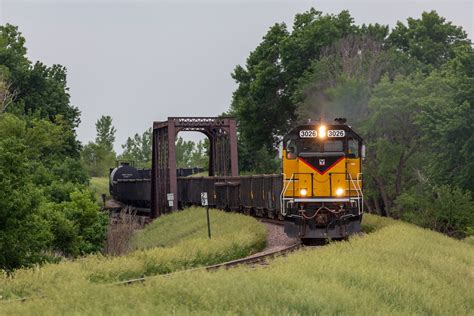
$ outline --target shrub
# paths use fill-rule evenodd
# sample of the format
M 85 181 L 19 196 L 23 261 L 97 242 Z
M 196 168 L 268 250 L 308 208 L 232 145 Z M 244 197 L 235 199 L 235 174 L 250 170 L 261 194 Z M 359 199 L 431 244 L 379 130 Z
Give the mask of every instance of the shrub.
M 28 181 L 28 161 L 25 153 L 26 147 L 13 139 L 9 138 L 0 140 L 0 257 L 0 268 L 9 270 L 21 266 L 28 266 L 46 260 L 41 251 L 47 248 L 52 238 L 47 223 L 37 212 L 41 199 L 39 190 Z
M 0 295 L 6 298 L 26 296 L 45 292 L 49 287 L 61 288 L 65 291 L 71 286 L 76 287 L 78 283 L 85 287 L 92 286 L 96 283 L 105 283 L 172 272 L 184 269 L 214 264 L 243 257 L 262 249 L 265 245 L 266 235 L 266 227 L 253 218 L 243 215 L 212 210 L 210 215 L 213 227 L 213 237 L 209 240 L 207 236 L 207 227 L 205 223 L 205 211 L 201 208 L 194 208 L 187 210 L 173 213 L 161 217 L 151 224 L 143 231 L 138 233 L 134 246 L 137 250 L 127 255 L 120 257 L 105 256 L 97 254 L 72 261 L 65 261 L 58 264 L 49 264 L 33 269 L 19 269 L 10 277 L 0 278 Z M 153 247 L 152 243 L 141 244 L 141 240 L 153 239 L 155 243 L 162 247 Z M 201 223 L 196 227 L 195 222 Z
M 474 233 L 474 204 L 470 193 L 463 191 L 458 188 L 444 185 L 425 189 L 420 192 L 403 193 L 396 201 L 399 216 L 404 220 L 426 228 L 429 228 L 456 237 L 460 238 Z
M 101 251 L 103 247 L 107 229 L 108 217 L 105 213 L 101 213 L 90 191 L 86 190 L 81 191 L 77 190 L 70 193 L 69 200 L 58 203 L 51 202 L 43 204 L 41 208 L 41 213 L 48 221 L 54 236 L 52 245 L 54 250 L 58 251 L 67 256 L 77 257 L 75 256 Z

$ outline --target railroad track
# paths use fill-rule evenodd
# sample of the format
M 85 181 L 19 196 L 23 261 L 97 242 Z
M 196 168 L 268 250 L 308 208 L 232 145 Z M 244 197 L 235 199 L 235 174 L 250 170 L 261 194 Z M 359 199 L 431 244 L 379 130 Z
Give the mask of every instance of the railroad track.
M 144 282 L 148 280 L 175 275 L 182 273 L 197 271 L 215 271 L 221 269 L 227 269 L 241 265 L 253 265 L 264 264 L 267 260 L 286 255 L 303 247 L 303 246 L 300 242 L 287 246 L 281 249 L 270 251 L 263 251 L 247 257 L 226 262 L 213 265 L 172 272 L 170 273 L 132 279 L 111 283 L 103 284 L 104 286 L 117 285 L 130 285 Z M 3 301 L 0 298 L 0 303 L 5 303 L 22 302 L 34 298 L 44 298 L 44 295 L 33 296 Z M 259 221 L 276 225 L 283 226 L 285 222 L 275 219 L 259 218 Z
M 284 225 L 284 221 L 275 219 L 263 218 L 257 218 L 260 222 L 269 223 L 280 226 L 283 226 Z
M 103 286 L 120 285 L 130 285 L 138 283 L 142 283 L 148 280 L 156 279 L 157 278 L 171 276 L 183 273 L 197 271 L 215 271 L 219 269 L 227 269 L 241 265 L 253 265 L 265 263 L 267 259 L 270 259 L 285 255 L 303 247 L 299 242 L 290 246 L 278 250 L 254 254 L 248 257 L 234 260 L 218 264 L 179 271 L 151 276 L 138 278 L 112 283 L 102 284 Z M 0 298 L 0 304 L 19 302 L 23 302 L 35 298 L 45 298 L 45 295 L 32 295 L 32 296 L 2 301 Z
M 179 274 L 188 272 L 199 271 L 215 271 L 219 269 L 228 269 L 236 266 L 243 265 L 251 265 L 262 264 L 266 262 L 266 260 L 286 255 L 289 253 L 299 249 L 302 247 L 301 243 L 296 243 L 281 249 L 271 251 L 259 253 L 243 258 L 230 261 L 218 264 L 207 266 L 184 270 L 163 274 L 152 276 L 133 279 L 112 283 L 106 285 L 130 285 L 147 281 L 156 278 L 165 277 Z

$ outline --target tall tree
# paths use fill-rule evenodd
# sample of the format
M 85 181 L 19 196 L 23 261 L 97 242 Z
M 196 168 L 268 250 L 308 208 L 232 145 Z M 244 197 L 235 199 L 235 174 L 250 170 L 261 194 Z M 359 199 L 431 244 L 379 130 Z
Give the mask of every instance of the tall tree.
M 44 118 L 49 120 L 54 123 L 59 115 L 67 123 L 69 127 L 74 133 L 74 138 L 70 139 L 70 151 L 68 155 L 75 158 L 79 158 L 80 145 L 75 136 L 75 129 L 78 125 L 80 121 L 80 112 L 77 107 L 71 106 L 70 101 L 69 89 L 67 86 L 67 73 L 66 68 L 60 65 L 54 65 L 49 67 L 38 61 L 34 65 L 28 60 L 26 54 L 25 39 L 15 26 L 8 24 L 4 26 L 0 26 L 0 73 L 3 80 L 8 84 L 10 93 L 16 96 L 9 105 L 6 111 L 23 116 L 33 116 L 37 118 Z
M 176 164 L 177 168 L 187 168 L 192 167 L 191 163 L 191 159 L 193 152 L 195 149 L 195 145 L 193 141 L 185 141 L 182 137 L 178 137 L 176 141 Z
M 423 12 L 420 19 L 408 18 L 406 25 L 399 21 L 387 40 L 389 44 L 428 65 L 438 67 L 455 56 L 456 48 L 462 46 L 470 46 L 471 42 L 467 37 L 466 33 L 461 27 L 453 25 L 444 18 L 438 15 L 437 11 Z
M 105 150 L 112 151 L 113 149 L 113 145 L 115 141 L 115 137 L 116 129 L 112 124 L 112 120 L 111 116 L 102 115 L 97 121 L 95 125 L 96 127 L 97 135 L 95 141 L 97 145 L 104 147 Z
M 364 124 L 363 130 L 368 147 L 368 155 L 365 169 L 375 190 L 371 192 L 374 205 L 382 214 L 388 213 L 393 205 L 393 201 L 402 193 L 406 186 L 416 175 L 416 171 L 421 169 L 425 162 L 422 155 L 416 155 L 422 152 L 421 132 L 416 122 L 417 116 L 422 110 L 418 101 L 419 95 L 418 85 L 424 80 L 420 74 L 410 77 L 397 76 L 393 82 L 387 76 L 375 87 L 369 104 L 370 116 Z M 383 205 L 379 205 L 379 197 L 383 201 Z
M 113 148 L 116 130 L 113 126 L 111 117 L 103 115 L 96 123 L 96 133 L 97 131 L 95 142 L 90 142 L 84 146 L 80 156 L 83 164 L 88 171 L 90 176 L 97 177 L 105 176 L 108 174 L 109 168 L 115 164 L 116 158 L 116 154 Z
M 456 57 L 448 62 L 440 69 L 433 72 L 426 79 L 420 87 L 422 97 L 419 101 L 423 107 L 423 111 L 419 119 L 419 126 L 423 131 L 425 143 L 429 144 L 433 159 L 429 163 L 429 175 L 436 184 L 454 184 L 460 188 L 474 192 L 474 134 L 472 130 L 474 119 L 474 50 L 470 47 L 464 47 L 456 50 Z
M 276 157 L 276 149 L 281 138 L 294 124 L 297 119 L 297 104 L 293 99 L 293 95 L 297 89 L 299 79 L 307 70 L 313 61 L 319 59 L 323 48 L 348 35 L 359 31 L 353 23 L 353 19 L 346 10 L 337 15 L 324 15 L 318 11 L 312 9 L 304 13 L 296 15 L 292 33 L 288 32 L 286 25 L 282 23 L 272 26 L 256 49 L 248 57 L 245 67 L 237 66 L 232 75 L 238 85 L 233 97 L 230 114 L 234 115 L 238 118 L 240 144 L 245 144 L 244 148 L 251 154 L 263 149 L 268 152 L 262 156 L 271 157 Z M 258 167 L 249 159 L 243 170 L 251 170 Z
M 151 140 L 152 132 L 151 127 L 141 135 L 135 134 L 133 138 L 129 137 L 127 138 L 126 143 L 122 145 L 123 151 L 119 158 L 120 160 L 125 161 L 134 162 L 137 167 L 147 168 L 151 168 L 151 158 L 152 154 L 151 147 L 152 147 Z

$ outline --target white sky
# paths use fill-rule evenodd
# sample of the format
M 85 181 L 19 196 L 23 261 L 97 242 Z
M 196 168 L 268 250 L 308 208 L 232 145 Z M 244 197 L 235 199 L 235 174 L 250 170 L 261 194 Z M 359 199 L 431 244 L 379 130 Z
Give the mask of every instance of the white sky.
M 296 13 L 306 11 L 312 6 L 325 13 L 337 13 L 347 8 L 358 24 L 376 22 L 393 26 L 398 20 L 405 21 L 407 17 L 419 18 L 423 11 L 436 10 L 449 21 L 464 28 L 472 40 L 474 31 L 474 7 L 472 1 L 337 1 L 182 1 L 24 1 L 0 0 L 0 24 L 10 23 L 18 26 L 25 37 L 29 58 L 33 61 L 39 60 L 49 65 L 58 63 L 67 67 L 72 104 L 80 108 L 82 122 L 78 130 L 79 139 L 85 143 L 95 138 L 95 121 L 103 114 L 111 115 L 118 131 L 115 149 L 120 152 L 126 138 L 151 126 L 153 121 L 165 120 L 169 116 L 216 116 L 228 109 L 236 85 L 230 75 L 237 64 L 244 64 L 249 52 L 257 46 L 270 26 L 278 22 L 285 22 L 290 26 Z M 186 138 L 197 139 L 201 137 L 186 135 Z

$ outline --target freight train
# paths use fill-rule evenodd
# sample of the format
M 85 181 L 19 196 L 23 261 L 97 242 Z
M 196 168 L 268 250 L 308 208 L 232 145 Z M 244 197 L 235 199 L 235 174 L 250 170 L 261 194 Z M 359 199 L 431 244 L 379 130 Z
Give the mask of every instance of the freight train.
M 253 216 L 284 220 L 286 233 L 291 237 L 296 237 L 306 241 L 321 239 L 342 239 L 360 231 L 360 224 L 363 212 L 362 171 L 362 160 L 365 155 L 365 149 L 362 138 L 349 126 L 345 123 L 345 119 L 336 119 L 333 124 L 326 124 L 322 122 L 310 123 L 298 126 L 284 136 L 281 154 L 282 162 L 282 174 L 229 177 L 187 177 L 183 172 L 178 170 L 178 207 L 183 208 L 201 203 L 201 192 L 208 192 L 208 206 L 221 209 L 245 213 Z M 144 208 L 150 207 L 150 195 L 151 189 L 150 170 L 138 170 L 128 165 L 121 165 L 110 172 L 110 193 L 114 199 L 126 204 Z

